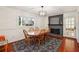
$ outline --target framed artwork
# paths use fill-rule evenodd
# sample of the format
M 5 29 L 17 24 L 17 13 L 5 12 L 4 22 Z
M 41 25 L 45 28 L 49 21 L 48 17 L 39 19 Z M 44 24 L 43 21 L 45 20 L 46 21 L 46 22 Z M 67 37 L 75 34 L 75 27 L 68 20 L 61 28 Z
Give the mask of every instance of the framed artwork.
M 35 18 L 31 17 L 25 17 L 19 16 L 19 26 L 33 26 L 34 24 L 33 18 L 34 19 Z
M 50 24 L 59 24 L 59 17 L 54 17 L 50 19 Z

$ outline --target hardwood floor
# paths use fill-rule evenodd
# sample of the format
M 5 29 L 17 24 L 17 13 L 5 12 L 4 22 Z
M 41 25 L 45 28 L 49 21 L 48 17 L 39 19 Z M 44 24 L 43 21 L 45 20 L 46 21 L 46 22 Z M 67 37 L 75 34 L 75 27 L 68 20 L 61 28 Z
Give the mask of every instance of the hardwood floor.
M 57 38 L 62 40 L 62 42 L 59 48 L 58 49 L 59 52 L 79 52 L 79 49 L 77 41 L 75 38 L 66 37 L 59 35 L 51 35 L 49 34 L 48 36 L 53 38 Z
M 78 47 L 76 40 L 72 39 L 64 38 L 62 43 L 61 46 L 60 46 L 58 51 L 63 52 L 79 52 Z
M 77 40 L 75 38 L 65 37 L 59 35 L 55 35 L 47 34 L 46 37 L 54 39 L 52 38 L 56 38 L 62 40 L 62 42 L 59 48 L 58 47 L 58 52 L 79 52 L 79 43 L 77 43 Z M 6 45 L 5 46 L 5 50 L 6 48 L 8 49 L 4 51 L 7 52 L 12 52 L 13 50 L 12 43 L 15 43 L 13 42 L 11 43 L 10 43 Z
M 1 46 L 0 47 L 0 52 L 12 52 L 13 50 L 12 43 L 8 44 L 5 45 Z
M 12 43 L 11 43 L 6 45 L 7 47 L 7 51 L 5 52 L 13 52 L 14 48 L 13 50 Z

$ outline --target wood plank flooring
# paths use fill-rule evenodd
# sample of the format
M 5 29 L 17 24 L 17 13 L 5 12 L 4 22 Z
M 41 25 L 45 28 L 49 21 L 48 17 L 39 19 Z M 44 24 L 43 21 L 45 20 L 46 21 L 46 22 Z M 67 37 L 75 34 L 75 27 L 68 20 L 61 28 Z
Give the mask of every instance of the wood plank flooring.
M 50 38 L 50 36 L 53 40 L 53 38 L 57 38 L 62 40 L 62 42 L 59 48 L 58 47 L 58 52 L 79 52 L 79 44 L 78 44 L 76 39 L 74 38 L 64 37 L 60 35 L 51 35 L 49 34 L 45 36 Z M 8 43 L 10 44 L 4 45 L 6 46 L 5 49 L 6 49 L 7 46 L 7 51 L 5 52 L 12 52 L 13 50 L 12 43 Z M 14 42 L 13 41 L 13 43 L 14 43 Z

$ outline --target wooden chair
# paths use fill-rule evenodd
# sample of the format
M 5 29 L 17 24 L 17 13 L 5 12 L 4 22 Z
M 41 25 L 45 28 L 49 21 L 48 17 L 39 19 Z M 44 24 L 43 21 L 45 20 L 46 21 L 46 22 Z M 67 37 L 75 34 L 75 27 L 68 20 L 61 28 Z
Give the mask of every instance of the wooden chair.
M 29 36 L 26 30 L 23 30 L 23 31 L 25 38 L 25 43 L 26 41 L 27 45 L 31 45 L 32 40 L 33 42 L 33 37 Z
M 45 28 L 47 29 L 44 29 L 44 33 L 45 31 L 44 36 L 44 41 L 46 41 L 49 36 L 48 35 L 49 31 L 50 32 L 49 28 Z
M 41 30 L 39 34 L 36 38 L 37 42 L 35 43 L 39 46 L 38 47 L 42 44 L 43 44 L 44 36 L 43 30 L 42 32 Z
M 42 29 L 41 32 L 42 36 L 41 34 L 42 40 L 41 42 L 45 44 L 45 39 L 46 41 L 45 36 L 46 32 L 45 34 L 45 29 Z

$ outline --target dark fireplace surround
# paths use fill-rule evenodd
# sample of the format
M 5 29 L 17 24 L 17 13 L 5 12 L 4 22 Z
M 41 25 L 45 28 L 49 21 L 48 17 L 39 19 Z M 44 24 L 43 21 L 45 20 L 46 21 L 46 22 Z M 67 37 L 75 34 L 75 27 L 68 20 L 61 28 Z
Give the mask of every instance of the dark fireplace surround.
M 60 26 L 50 26 L 50 33 L 54 34 L 63 35 L 63 28 Z
M 51 27 L 50 32 L 54 34 L 59 34 L 60 36 L 61 32 L 60 34 L 60 29 L 53 29 L 55 28 L 52 29 Z
M 48 20 L 49 18 L 49 24 L 48 24 L 50 31 L 50 33 L 54 34 L 63 35 L 63 14 L 59 15 L 49 16 Z

